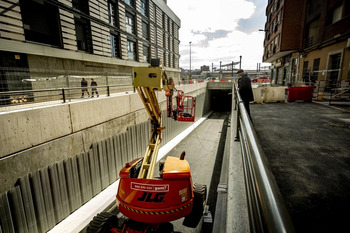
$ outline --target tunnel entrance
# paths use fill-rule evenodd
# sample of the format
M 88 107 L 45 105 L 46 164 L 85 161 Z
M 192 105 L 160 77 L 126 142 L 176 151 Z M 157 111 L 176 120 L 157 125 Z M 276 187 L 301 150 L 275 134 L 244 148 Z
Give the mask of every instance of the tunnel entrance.
M 209 90 L 210 98 L 210 103 L 211 109 L 215 111 L 216 112 L 229 112 L 231 111 L 232 101 L 232 90 Z

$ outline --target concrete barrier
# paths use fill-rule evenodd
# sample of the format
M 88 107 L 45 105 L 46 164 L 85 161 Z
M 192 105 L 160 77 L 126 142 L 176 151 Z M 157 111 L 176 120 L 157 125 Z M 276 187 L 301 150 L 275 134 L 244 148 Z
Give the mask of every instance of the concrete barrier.
M 286 87 L 275 87 L 269 86 L 265 89 L 263 97 L 263 101 L 264 103 L 275 102 L 285 102 L 285 91 Z
M 264 89 L 262 88 L 252 88 L 253 92 L 254 99 L 254 103 L 262 103 L 263 99 L 262 98 L 262 93 Z

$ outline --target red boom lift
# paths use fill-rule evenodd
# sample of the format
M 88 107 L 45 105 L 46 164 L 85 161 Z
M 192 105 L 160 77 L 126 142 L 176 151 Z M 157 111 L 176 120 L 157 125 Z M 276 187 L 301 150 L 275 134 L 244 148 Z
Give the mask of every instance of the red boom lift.
M 192 181 L 189 163 L 184 159 L 185 151 L 178 157 L 174 157 L 168 156 L 164 163 L 160 164 L 158 175 L 155 170 L 161 139 L 161 132 L 165 129 L 162 125 L 162 113 L 155 94 L 155 90 L 162 91 L 166 91 L 167 101 L 167 116 L 179 121 L 193 122 L 195 118 L 195 97 L 185 96 L 182 91 L 177 91 L 177 109 L 173 110 L 172 105 L 173 94 L 176 89 L 173 80 L 167 76 L 160 66 L 149 67 L 134 68 L 134 80 L 133 85 L 137 90 L 151 120 L 152 128 L 149 144 L 143 157 L 127 163 L 120 171 L 120 180 L 117 195 L 117 206 L 119 211 L 129 219 L 118 225 L 118 220 L 116 216 L 106 212 L 98 214 L 90 223 L 87 229 L 88 233 L 95 232 L 136 233 L 157 232 L 167 233 L 173 232 L 173 227 L 170 221 L 185 217 L 184 224 L 190 227 L 195 227 L 198 223 L 202 215 L 206 197 L 206 185 L 192 184 Z

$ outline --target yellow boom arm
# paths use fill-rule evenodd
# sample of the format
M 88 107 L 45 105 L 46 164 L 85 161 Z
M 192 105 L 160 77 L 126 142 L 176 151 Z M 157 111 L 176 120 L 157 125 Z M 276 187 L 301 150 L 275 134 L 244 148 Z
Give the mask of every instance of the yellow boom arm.
M 151 120 L 152 128 L 151 136 L 143 160 L 138 177 L 141 178 L 152 179 L 154 175 L 157 157 L 160 145 L 161 139 L 161 130 L 163 130 L 162 123 L 162 113 L 160 108 L 155 94 L 155 90 L 164 91 L 172 90 L 174 88 L 172 82 L 168 82 L 165 72 L 163 71 L 161 67 L 135 67 L 134 70 L 134 78 L 133 85 L 136 89 L 148 113 Z

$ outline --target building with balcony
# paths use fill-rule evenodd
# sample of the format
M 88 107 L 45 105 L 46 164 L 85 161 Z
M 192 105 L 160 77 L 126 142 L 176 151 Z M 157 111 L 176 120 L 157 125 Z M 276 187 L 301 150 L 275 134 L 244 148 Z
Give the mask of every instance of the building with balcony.
M 267 20 L 265 28 L 264 54 L 263 61 L 272 63 L 271 70 L 271 77 L 274 83 L 284 85 L 290 84 L 295 85 L 303 84 L 312 82 L 318 85 L 323 90 L 348 84 L 350 69 L 349 63 L 350 59 L 350 2 L 345 0 L 300 0 L 296 1 L 286 0 L 269 0 L 266 10 Z
M 11 91 L 15 90 L 80 86 L 80 77 L 93 76 L 100 85 L 118 83 L 131 83 L 132 67 L 149 65 L 151 58 L 159 58 L 170 76 L 175 79 L 180 77 L 179 60 L 179 36 L 180 20 L 167 5 L 166 0 L 27 0 L 0 0 L 0 91 Z M 36 82 L 26 82 L 22 80 L 33 80 Z
M 303 19 L 303 14 L 304 0 L 269 0 L 266 11 L 267 20 L 265 26 L 265 33 L 263 61 L 271 63 L 271 78 L 272 82 L 284 85 L 291 82 L 292 78 L 295 74 L 297 66 L 295 59 L 300 48 L 302 41 L 301 37 L 303 28 L 299 26 Z M 293 72 L 289 69 L 293 66 Z

